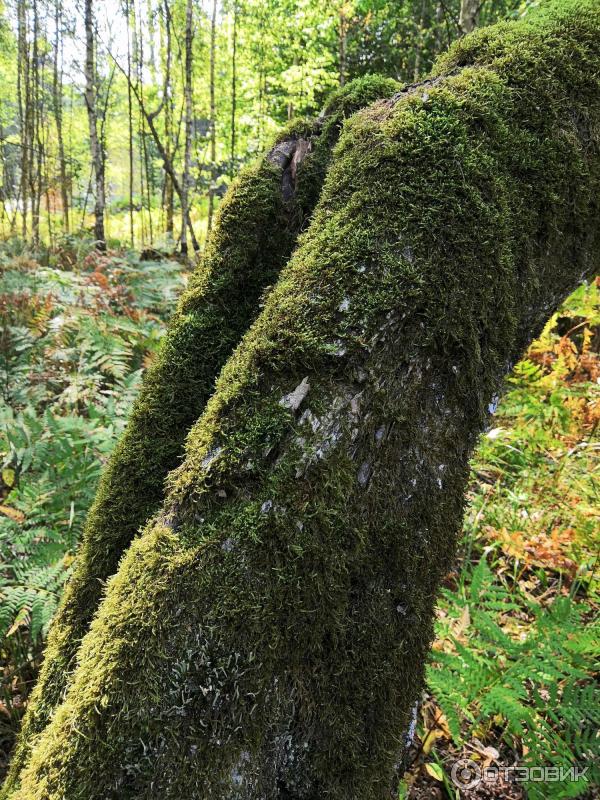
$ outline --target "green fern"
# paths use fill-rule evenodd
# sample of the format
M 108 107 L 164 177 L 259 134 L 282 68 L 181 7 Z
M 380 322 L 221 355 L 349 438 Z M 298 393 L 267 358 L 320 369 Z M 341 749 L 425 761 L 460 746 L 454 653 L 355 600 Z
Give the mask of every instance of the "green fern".
M 527 784 L 529 800 L 544 800 L 578 796 L 600 779 L 598 760 L 600 753 L 600 693 L 593 676 L 600 666 L 600 623 L 585 620 L 589 610 L 584 603 L 574 603 L 570 597 L 560 597 L 547 609 L 517 591 L 511 592 L 495 578 L 483 557 L 472 574 L 472 579 L 466 593 L 444 590 L 440 603 L 447 615 L 439 625 L 437 637 L 451 644 L 451 652 L 434 651 L 427 673 L 428 686 L 447 718 L 451 734 L 458 745 L 463 743 L 464 722 L 474 725 L 500 716 L 507 744 L 512 747 L 519 741 L 527 754 L 524 760 L 526 766 L 569 766 L 576 764 L 590 767 L 585 777 L 576 783 Z M 502 619 L 510 610 L 529 622 L 526 636 L 507 634 L 502 627 Z M 466 632 L 467 644 L 451 634 L 452 622 L 459 619 L 466 605 L 470 608 L 470 623 Z
M 72 271 L 49 268 L 23 269 L 3 253 L 0 244 L 0 269 L 3 294 L 9 297 L 0 328 L 0 503 L 8 513 L 0 513 L 0 708 L 0 754 L 8 752 L 39 662 L 45 636 L 60 598 L 88 508 L 92 501 L 101 468 L 122 430 L 149 355 L 156 349 L 182 279 L 182 266 L 174 262 L 141 263 L 130 255 L 109 258 L 104 265 L 108 286 L 102 289 L 85 268 Z

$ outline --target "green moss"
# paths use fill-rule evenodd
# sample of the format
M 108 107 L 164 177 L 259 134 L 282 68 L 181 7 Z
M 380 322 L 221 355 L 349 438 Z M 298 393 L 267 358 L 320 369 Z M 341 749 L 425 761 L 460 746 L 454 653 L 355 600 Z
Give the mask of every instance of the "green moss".
M 429 646 L 436 588 L 450 561 L 461 518 L 469 455 L 504 373 L 567 291 L 598 268 L 600 173 L 600 20 L 594 0 L 558 4 L 542 16 L 492 28 L 460 43 L 438 70 L 438 78 L 366 109 L 346 123 L 309 228 L 252 326 L 224 367 L 203 414 L 187 435 L 184 462 L 170 475 L 164 509 L 128 549 L 84 640 L 68 693 L 38 741 L 12 800 L 183 798 L 230 800 L 377 800 L 388 796 Z
M 99 603 L 106 579 L 115 572 L 122 554 L 145 521 L 160 507 L 166 474 L 180 462 L 185 434 L 201 413 L 212 391 L 217 373 L 258 312 L 263 294 L 277 279 L 317 201 L 331 155 L 331 151 L 345 117 L 379 97 L 389 97 L 399 88 L 395 81 L 374 76 L 357 80 L 335 94 L 319 122 L 302 120 L 292 123 L 275 142 L 306 139 L 311 148 L 299 166 L 294 183 L 295 195 L 287 201 L 282 195 L 282 166 L 272 163 L 268 155 L 242 173 L 220 206 L 213 235 L 172 320 L 156 363 L 149 369 L 129 421 L 127 431 L 118 444 L 103 475 L 95 502 L 88 518 L 76 569 L 53 625 L 41 674 L 27 713 L 8 783 L 14 782 L 27 758 L 33 737 L 42 730 L 62 695 L 80 642 Z

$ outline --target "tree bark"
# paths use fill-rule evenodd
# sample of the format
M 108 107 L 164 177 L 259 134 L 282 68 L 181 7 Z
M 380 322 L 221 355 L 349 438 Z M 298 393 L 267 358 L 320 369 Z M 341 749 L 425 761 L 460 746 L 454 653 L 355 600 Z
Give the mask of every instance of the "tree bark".
M 18 98 L 21 153 L 20 164 L 20 190 L 22 209 L 21 234 L 25 242 L 27 238 L 27 221 L 29 186 L 29 167 L 31 154 L 30 128 L 29 124 L 30 92 L 29 61 L 29 49 L 27 37 L 27 5 L 26 0 L 17 0 L 18 44 L 17 85 Z
M 134 214 L 134 145 L 133 122 L 132 86 L 131 63 L 131 15 L 130 0 L 125 0 L 125 8 L 127 43 L 127 74 L 126 78 L 127 82 L 128 118 L 128 161 L 129 171 L 128 178 L 129 212 L 130 242 L 132 249 L 135 245 Z
M 64 145 L 62 111 L 63 94 L 62 83 L 62 67 L 58 65 L 61 57 L 61 36 L 63 17 L 62 0 L 57 0 L 55 7 L 55 30 L 53 76 L 53 97 L 54 113 L 57 137 L 60 184 L 64 231 L 68 233 L 70 229 L 66 158 Z
M 168 471 L 179 465 L 185 434 L 203 410 L 220 369 L 259 310 L 263 292 L 274 283 L 315 206 L 343 118 L 379 97 L 390 97 L 399 87 L 393 80 L 365 78 L 351 83 L 332 98 L 318 121 L 304 124 L 304 131 L 296 122 L 293 133 L 282 136 L 262 160 L 245 170 L 233 184 L 205 250 L 200 265 L 170 325 L 160 355 L 146 375 L 125 434 L 114 453 L 103 476 L 96 500 L 89 514 L 76 569 L 52 627 L 39 681 L 27 709 L 19 744 L 12 761 L 9 785 L 15 786 L 37 735 L 42 731 L 65 691 L 81 640 L 98 605 L 105 581 L 114 573 L 122 555 L 143 524 L 159 508 Z
M 468 34 L 474 30 L 477 25 L 477 19 L 482 4 L 482 0 L 461 0 L 459 16 L 459 30 L 462 35 Z
M 31 0 L 32 20 L 32 52 L 30 72 L 31 89 L 27 113 L 30 119 L 29 125 L 30 129 L 29 140 L 31 148 L 31 153 L 29 163 L 29 192 L 31 203 L 31 215 L 32 245 L 37 249 L 40 243 L 40 212 L 41 200 L 43 145 L 40 135 L 40 111 L 41 99 L 39 74 L 40 70 L 39 39 L 39 17 L 37 0 Z
M 361 112 L 346 124 L 308 229 L 257 318 L 222 371 L 206 408 L 186 438 L 184 462 L 168 477 L 166 501 L 125 553 L 79 651 L 70 684 L 58 709 L 53 683 L 36 693 L 35 711 L 52 715 L 10 800 L 177 798 L 228 800 L 381 800 L 389 795 L 431 641 L 435 592 L 449 566 L 462 517 L 469 456 L 506 372 L 564 297 L 600 264 L 600 23 L 593 0 L 557 5 L 519 21 L 461 41 L 438 64 L 433 77 Z M 283 167 L 281 190 L 308 168 L 308 160 L 295 171 L 303 138 L 274 147 L 269 160 Z M 165 369 L 175 370 L 190 351 L 189 334 L 166 350 Z M 150 465 L 138 459 L 130 497 L 135 501 Z M 259 231 L 254 213 L 236 217 L 228 223 Z M 57 642 L 73 639 L 64 626 L 46 658 L 56 659 Z M 121 529 L 116 507 L 110 508 L 113 534 Z M 100 553 L 108 552 L 105 528 L 97 543 Z M 183 301 L 181 325 L 191 316 Z M 217 336 L 199 350 L 209 354 Z
M 145 175 L 146 198 L 146 205 L 148 213 L 149 242 L 151 249 L 154 243 L 154 238 L 152 212 L 152 197 L 154 188 L 152 178 L 152 172 L 147 143 L 147 136 L 145 126 L 145 120 L 142 114 L 140 129 L 141 151 L 143 171 Z M 142 192 L 142 206 L 144 201 L 144 196 Z
M 208 196 L 208 215 L 207 226 L 209 233 L 212 228 L 213 223 L 216 171 L 216 113 L 215 90 L 215 70 L 216 48 L 216 28 L 217 0 L 213 0 L 211 23 L 210 48 L 210 161 L 210 182 Z
M 85 88 L 84 95 L 87 111 L 90 142 L 90 150 L 95 183 L 94 228 L 94 235 L 98 249 L 103 251 L 106 247 L 104 223 L 105 207 L 105 163 L 103 143 L 98 131 L 97 98 L 97 80 L 95 60 L 96 42 L 92 0 L 85 0 L 85 13 L 84 17 L 86 49 L 85 62 Z
M 171 74 L 172 52 L 172 40 L 171 15 L 168 0 L 164 0 L 163 6 L 164 12 L 163 28 L 166 42 L 164 92 L 165 104 L 164 131 L 165 137 L 165 150 L 168 161 L 172 161 L 171 153 L 172 137 L 173 105 Z M 172 239 L 174 230 L 174 196 L 173 183 L 169 174 L 165 172 L 164 197 L 164 204 L 166 212 L 166 232 Z
M 231 127 L 230 150 L 230 166 L 229 171 L 230 177 L 234 177 L 235 169 L 236 137 L 237 90 L 237 37 L 238 13 L 238 5 L 237 0 L 234 0 L 233 13 L 232 52 L 232 58 L 231 65 L 232 69 L 231 84 Z

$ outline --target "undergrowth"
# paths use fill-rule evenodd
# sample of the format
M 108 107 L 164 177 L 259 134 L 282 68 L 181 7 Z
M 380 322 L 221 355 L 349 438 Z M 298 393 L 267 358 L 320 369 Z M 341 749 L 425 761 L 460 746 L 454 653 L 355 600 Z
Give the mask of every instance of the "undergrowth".
M 600 441 L 597 433 L 600 420 L 600 312 L 598 281 L 578 289 L 555 315 L 508 379 L 508 389 L 473 459 L 471 489 L 458 568 L 448 576 L 438 604 L 437 636 L 427 674 L 428 688 L 421 711 L 419 732 L 412 769 L 400 795 L 423 798 L 435 786 L 448 797 L 528 797 L 534 800 L 587 796 L 600 784 L 600 692 L 596 681 L 600 668 L 600 630 L 598 582 Z M 479 795 L 453 785 L 450 771 L 458 758 L 468 758 L 479 766 L 579 767 L 588 771 L 578 780 L 538 780 L 479 787 Z
M 0 546 L 0 665 L 3 675 L 0 697 L 0 770 L 6 759 L 40 660 L 45 635 L 69 573 L 88 507 L 92 502 L 100 472 L 124 426 L 143 371 L 156 348 L 185 276 L 181 265 L 173 261 L 140 261 L 136 255 L 115 250 L 101 256 L 83 242 L 73 241 L 51 254 L 35 258 L 11 243 L 0 249 Z

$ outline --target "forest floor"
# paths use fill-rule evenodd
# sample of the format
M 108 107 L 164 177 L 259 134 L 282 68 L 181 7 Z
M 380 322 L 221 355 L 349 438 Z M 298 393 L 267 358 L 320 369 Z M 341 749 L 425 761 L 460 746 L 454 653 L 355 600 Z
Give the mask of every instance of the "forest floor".
M 556 314 L 508 379 L 508 390 L 475 454 L 463 535 L 455 568 L 446 578 L 438 607 L 437 629 L 408 772 L 398 798 L 507 798 L 597 797 L 600 699 L 595 680 L 600 670 L 600 593 L 598 580 L 600 453 L 600 281 L 579 288 Z M 73 240 L 57 251 L 35 258 L 11 244 L 0 247 L 0 657 L 0 778 L 40 660 L 45 634 L 72 564 L 76 546 L 101 468 L 123 428 L 145 366 L 155 351 L 176 296 L 186 281 L 185 267 L 173 260 L 145 261 L 124 250 L 98 255 L 84 242 Z M 560 774 L 560 768 L 588 769 L 582 776 Z M 508 770 L 515 765 L 538 768 L 527 773 Z
M 411 768 L 399 797 L 413 798 L 530 798 L 599 797 L 600 694 L 594 682 L 600 670 L 599 566 L 600 534 L 600 295 L 598 278 L 594 284 L 580 287 L 555 314 L 508 379 L 508 388 L 474 456 L 463 535 L 455 568 L 447 577 L 438 606 L 436 636 L 427 675 L 427 691 L 421 706 Z M 578 781 L 558 770 L 542 772 L 539 767 L 589 768 Z M 529 773 L 501 769 L 518 765 L 537 768 Z M 460 773 L 460 760 L 466 760 L 467 774 Z

